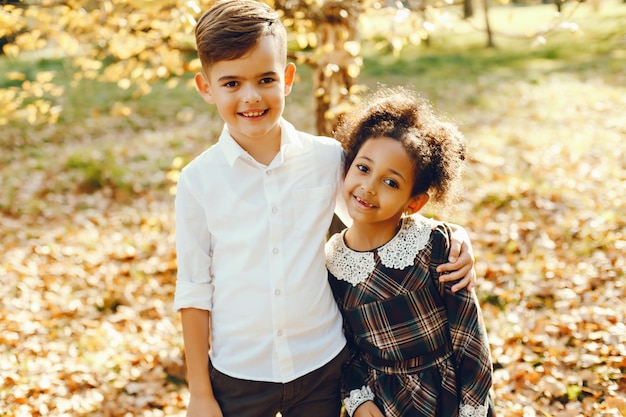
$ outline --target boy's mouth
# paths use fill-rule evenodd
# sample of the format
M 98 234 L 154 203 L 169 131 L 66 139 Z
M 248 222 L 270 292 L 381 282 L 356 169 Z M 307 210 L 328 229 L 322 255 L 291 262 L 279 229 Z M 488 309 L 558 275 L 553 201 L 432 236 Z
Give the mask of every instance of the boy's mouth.
M 245 117 L 249 117 L 250 118 L 263 116 L 267 111 L 268 110 L 264 110 L 260 111 L 255 111 L 241 112 L 240 114 Z

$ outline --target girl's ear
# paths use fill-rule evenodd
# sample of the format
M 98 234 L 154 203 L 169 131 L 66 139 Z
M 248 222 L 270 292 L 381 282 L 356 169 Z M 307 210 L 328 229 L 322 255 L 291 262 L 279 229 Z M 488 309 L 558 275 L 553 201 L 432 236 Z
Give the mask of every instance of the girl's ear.
M 210 104 L 214 104 L 214 100 L 213 96 L 211 92 L 210 84 L 204 73 L 196 73 L 194 80 L 198 91 L 204 100 L 206 102 Z
M 411 198 L 407 204 L 404 212 L 408 215 L 411 215 L 418 212 L 429 200 L 429 195 L 426 193 L 421 193 Z
M 289 95 L 292 89 L 295 79 L 296 68 L 295 64 L 291 63 L 288 63 L 285 69 L 284 80 L 285 85 L 284 86 L 284 94 L 285 96 Z

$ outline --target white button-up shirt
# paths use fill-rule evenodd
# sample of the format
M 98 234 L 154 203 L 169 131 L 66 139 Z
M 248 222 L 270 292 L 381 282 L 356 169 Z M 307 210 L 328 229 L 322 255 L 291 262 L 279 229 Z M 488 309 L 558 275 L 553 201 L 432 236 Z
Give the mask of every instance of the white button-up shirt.
M 283 119 L 280 151 L 268 166 L 258 163 L 234 141 L 225 127 L 218 142 L 184 168 L 179 179 L 176 198 L 176 243 L 178 270 L 174 309 L 197 308 L 211 311 L 211 360 L 216 369 L 230 376 L 242 379 L 273 382 L 288 382 L 320 367 L 336 356 L 345 344 L 341 317 L 328 284 L 324 258 L 324 245 L 342 175 L 340 146 L 335 140 L 299 132 Z

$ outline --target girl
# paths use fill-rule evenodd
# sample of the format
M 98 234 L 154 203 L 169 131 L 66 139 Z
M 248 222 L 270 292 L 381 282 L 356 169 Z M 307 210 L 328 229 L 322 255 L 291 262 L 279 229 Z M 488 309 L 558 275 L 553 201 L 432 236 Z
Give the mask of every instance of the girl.
M 342 143 L 346 154 L 344 196 L 353 223 L 349 228 L 331 237 L 326 246 L 327 268 L 332 289 L 343 316 L 346 336 L 353 355 L 344 372 L 342 395 L 346 411 L 352 417 L 373 416 L 411 417 L 416 416 L 494 416 L 490 394 L 492 371 L 490 352 L 480 308 L 474 291 L 452 292 L 449 283 L 439 283 L 436 267 L 447 260 L 451 230 L 447 224 L 410 214 L 416 213 L 432 198 L 437 203 L 444 203 L 452 193 L 454 181 L 459 178 L 465 157 L 465 146 L 462 134 L 452 124 L 439 120 L 428 103 L 406 89 L 383 89 L 360 110 L 347 116 L 338 129 L 337 137 Z

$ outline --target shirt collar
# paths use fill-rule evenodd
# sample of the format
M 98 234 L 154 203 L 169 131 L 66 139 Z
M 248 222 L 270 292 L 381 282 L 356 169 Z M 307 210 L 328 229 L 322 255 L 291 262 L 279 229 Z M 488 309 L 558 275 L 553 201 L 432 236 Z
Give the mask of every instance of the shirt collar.
M 223 128 L 218 141 L 229 165 L 232 167 L 237 159 L 244 157 L 248 153 L 233 139 L 228 130 L 228 126 L 225 124 Z M 281 129 L 281 143 L 280 152 L 284 153 L 286 149 L 292 146 L 302 147 L 302 141 L 298 132 L 293 125 L 281 117 L 280 121 Z

